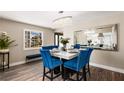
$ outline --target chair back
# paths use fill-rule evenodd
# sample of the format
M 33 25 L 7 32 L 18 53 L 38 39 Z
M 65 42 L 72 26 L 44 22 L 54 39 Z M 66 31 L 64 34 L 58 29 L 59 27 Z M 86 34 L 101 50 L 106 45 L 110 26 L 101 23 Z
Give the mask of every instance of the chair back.
M 87 48 L 88 52 L 88 54 L 87 61 L 90 62 L 90 57 L 93 50 L 93 48 Z
M 80 49 L 80 44 L 76 44 L 75 43 L 74 48 L 79 49 Z
M 51 45 L 49 46 L 42 46 L 42 49 L 49 50 L 53 50 L 51 49 L 56 48 L 60 47 L 55 45 Z
M 52 67 L 52 58 L 49 50 L 40 49 L 41 56 L 43 60 L 43 65 L 48 68 L 51 69 Z
M 87 50 L 80 50 L 77 61 L 78 62 L 77 65 L 77 69 L 78 71 L 80 67 L 81 68 L 87 64 L 87 59 L 89 51 Z

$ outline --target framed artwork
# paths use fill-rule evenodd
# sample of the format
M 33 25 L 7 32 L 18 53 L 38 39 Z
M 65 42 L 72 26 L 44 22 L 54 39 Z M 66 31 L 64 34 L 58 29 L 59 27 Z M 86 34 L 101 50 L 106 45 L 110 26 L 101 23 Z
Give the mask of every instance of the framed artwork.
M 24 32 L 24 50 L 31 49 L 39 49 L 43 44 L 43 32 L 42 31 L 38 31 L 27 29 L 25 29 Z

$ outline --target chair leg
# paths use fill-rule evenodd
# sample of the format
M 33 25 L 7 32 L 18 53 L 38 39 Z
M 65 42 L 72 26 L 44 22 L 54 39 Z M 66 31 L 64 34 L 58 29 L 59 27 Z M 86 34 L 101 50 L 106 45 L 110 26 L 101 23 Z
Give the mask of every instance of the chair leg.
M 88 62 L 88 70 L 89 76 L 91 76 L 89 64 Z
M 64 67 L 62 63 L 61 68 L 62 77 L 64 80 Z
M 45 67 L 43 67 L 43 77 L 42 81 L 44 81 L 45 75 Z
M 53 70 L 51 70 L 51 81 L 53 81 Z
M 86 81 L 87 80 L 86 75 L 86 71 L 85 66 L 83 67 L 83 71 L 84 81 Z
M 77 81 L 79 81 L 79 72 L 77 72 Z

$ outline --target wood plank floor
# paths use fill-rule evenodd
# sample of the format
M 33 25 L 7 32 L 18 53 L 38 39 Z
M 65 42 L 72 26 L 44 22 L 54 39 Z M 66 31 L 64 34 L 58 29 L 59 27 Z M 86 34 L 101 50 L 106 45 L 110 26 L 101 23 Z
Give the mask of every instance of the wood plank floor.
M 4 73 L 1 69 L 0 72 L 0 81 L 42 81 L 42 63 L 37 61 L 38 62 L 32 62 L 25 64 L 12 67 L 9 68 L 11 69 L 5 69 Z M 124 74 L 119 73 L 103 69 L 94 67 L 90 67 L 91 69 L 91 77 L 87 76 L 89 81 L 123 81 L 124 79 Z M 62 80 L 61 77 L 62 76 L 58 77 L 58 78 L 54 80 L 56 81 L 60 81 Z M 49 79 L 45 78 L 46 81 Z M 75 78 L 74 75 L 73 77 Z

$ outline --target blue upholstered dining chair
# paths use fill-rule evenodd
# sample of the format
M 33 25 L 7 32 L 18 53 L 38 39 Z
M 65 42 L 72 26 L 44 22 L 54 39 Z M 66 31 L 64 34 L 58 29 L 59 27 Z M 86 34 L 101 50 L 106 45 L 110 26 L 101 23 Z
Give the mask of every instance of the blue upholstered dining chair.
M 60 59 L 52 57 L 49 50 L 40 49 L 41 56 L 43 60 L 43 82 L 45 77 L 46 77 L 50 79 L 51 81 L 61 75 L 61 73 L 60 73 L 53 77 L 53 72 L 55 68 L 62 65 L 62 61 L 61 63 Z M 49 73 L 51 73 L 51 76 L 46 75 Z M 46 70 L 46 68 L 50 71 L 46 72 L 45 68 Z
M 74 47 L 74 49 L 80 49 L 80 44 L 75 44 Z
M 54 48 L 58 48 L 60 46 L 53 45 L 49 45 L 51 46 L 42 46 L 42 49 L 51 50 Z
M 88 50 L 80 50 L 78 57 L 76 57 L 70 60 L 65 61 L 64 63 L 64 67 L 69 69 L 75 71 L 77 75 L 77 80 L 82 80 L 84 78 L 85 81 L 86 79 L 86 72 L 85 67 L 88 61 L 87 62 L 88 56 Z M 79 73 L 83 74 L 82 75 L 80 79 L 79 78 Z M 80 72 L 82 69 L 82 73 Z M 72 80 L 74 79 L 68 78 Z M 65 71 L 64 74 L 66 74 Z
M 89 77 L 91 75 L 90 70 L 89 64 L 90 60 L 90 57 L 93 50 L 93 48 L 87 48 L 88 52 L 87 63 L 87 71 L 85 72 L 89 73 Z
M 51 50 L 55 48 L 56 48 L 60 47 L 56 45 L 49 45 L 47 46 L 42 46 L 42 49 L 47 50 Z M 60 67 L 60 66 L 56 67 L 54 70 L 54 74 L 58 74 L 59 73 L 61 68 Z

